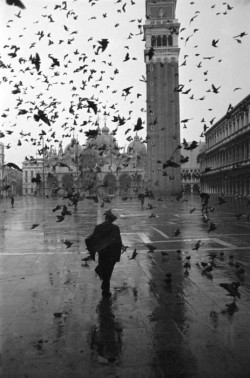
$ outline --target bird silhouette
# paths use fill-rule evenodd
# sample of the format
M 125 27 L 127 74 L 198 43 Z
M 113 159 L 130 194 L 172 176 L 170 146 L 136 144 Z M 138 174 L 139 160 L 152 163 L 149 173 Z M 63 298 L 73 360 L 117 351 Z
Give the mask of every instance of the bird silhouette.
M 208 233 L 212 231 L 215 231 L 217 229 L 216 225 L 212 222 L 210 222 L 210 227 L 209 225 Z
M 176 237 L 181 233 L 179 232 L 181 232 L 179 228 L 175 229 L 173 231 L 173 236 Z
M 6 3 L 9 5 L 13 5 L 18 7 L 22 9 L 25 9 L 26 8 L 24 4 L 19 0 L 6 0 Z
M 205 244 L 200 241 L 202 240 L 198 240 L 195 244 L 194 248 L 191 249 L 193 250 L 197 250 L 198 251 L 202 244 L 203 245 Z
M 71 247 L 74 243 L 66 239 L 66 240 L 63 241 L 64 245 L 65 244 L 67 249 Z
M 32 224 L 31 228 L 29 229 L 33 229 L 39 226 L 39 224 Z
M 137 255 L 137 252 L 135 248 L 134 250 L 131 257 L 130 256 L 129 260 L 135 259 Z
M 149 244 L 145 244 L 145 245 L 148 249 L 149 252 L 153 252 L 158 248 L 154 246 L 155 245 Z
M 238 293 L 238 289 L 240 286 L 241 285 L 239 281 L 234 281 L 231 283 L 221 283 L 218 285 L 228 291 L 228 294 L 226 294 L 235 298 L 240 298 L 241 296 L 239 292 Z

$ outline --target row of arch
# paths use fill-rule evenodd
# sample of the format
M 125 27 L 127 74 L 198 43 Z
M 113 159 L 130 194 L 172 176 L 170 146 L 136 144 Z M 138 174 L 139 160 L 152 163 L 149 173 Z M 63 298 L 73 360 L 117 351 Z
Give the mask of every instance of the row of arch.
M 103 178 L 102 182 L 99 181 L 97 176 L 94 172 L 85 172 L 78 177 L 77 184 L 78 188 L 84 190 L 84 191 L 88 190 L 92 192 L 96 191 L 97 187 L 101 184 L 104 193 L 109 194 L 114 194 L 118 188 L 121 194 L 129 192 L 131 188 L 139 186 L 142 181 L 142 176 L 137 174 L 135 178 L 133 178 L 129 175 L 125 173 L 120 176 L 118 181 L 115 175 L 111 173 L 107 173 Z M 65 190 L 71 190 L 74 185 L 73 175 L 69 173 L 62 174 L 61 180 L 53 174 L 49 173 L 47 177 L 47 188 L 52 190 L 61 186 Z
M 154 47 L 168 46 L 172 46 L 173 44 L 173 38 L 171 34 L 169 35 L 164 35 L 152 36 L 151 39 L 151 46 Z

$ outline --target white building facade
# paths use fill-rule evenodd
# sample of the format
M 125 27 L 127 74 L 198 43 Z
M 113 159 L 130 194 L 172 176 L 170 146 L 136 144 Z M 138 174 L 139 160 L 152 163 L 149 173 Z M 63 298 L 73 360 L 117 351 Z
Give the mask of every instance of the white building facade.
M 198 155 L 198 161 L 201 166 L 201 187 L 202 191 L 214 194 L 221 194 L 246 196 L 250 195 L 250 95 L 249 95 L 226 113 L 224 117 L 215 124 L 205 133 L 206 141 L 206 148 Z

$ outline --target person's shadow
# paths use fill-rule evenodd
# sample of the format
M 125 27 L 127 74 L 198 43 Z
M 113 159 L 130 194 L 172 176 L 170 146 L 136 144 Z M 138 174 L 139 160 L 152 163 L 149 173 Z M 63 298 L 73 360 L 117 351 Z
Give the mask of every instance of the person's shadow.
M 112 303 L 110 299 L 102 299 L 97 306 L 98 322 L 99 323 L 92 334 L 91 347 L 97 354 L 97 358 L 105 358 L 109 362 L 118 362 L 122 347 L 122 328 L 120 324 L 115 321 L 115 317 L 112 311 Z

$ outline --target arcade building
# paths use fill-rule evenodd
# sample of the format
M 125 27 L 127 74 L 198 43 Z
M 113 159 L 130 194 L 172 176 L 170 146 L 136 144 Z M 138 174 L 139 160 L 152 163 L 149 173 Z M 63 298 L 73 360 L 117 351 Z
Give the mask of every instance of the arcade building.
M 248 196 L 250 195 L 250 94 L 235 106 L 230 108 L 224 116 L 216 123 L 206 131 L 205 135 L 206 139 L 206 143 L 205 147 L 198 156 L 198 161 L 201 168 L 201 190 L 208 193 L 214 194 L 218 194 Z
M 109 128 L 105 125 L 101 130 L 98 126 L 98 135 L 94 138 L 89 139 L 85 145 L 82 147 L 76 138 L 72 138 L 71 142 L 63 149 L 61 143 L 58 151 L 52 147 L 49 149 L 44 148 L 43 155 L 33 159 L 25 160 L 22 165 L 23 173 L 23 195 L 63 196 L 68 191 L 74 188 L 80 193 L 97 194 L 100 196 L 136 196 L 145 189 L 146 181 L 145 173 L 146 169 L 147 150 L 145 145 L 136 134 L 134 140 L 130 142 L 126 149 L 123 147 L 119 147 L 115 139 L 110 133 Z M 38 183 L 31 179 L 39 177 Z

